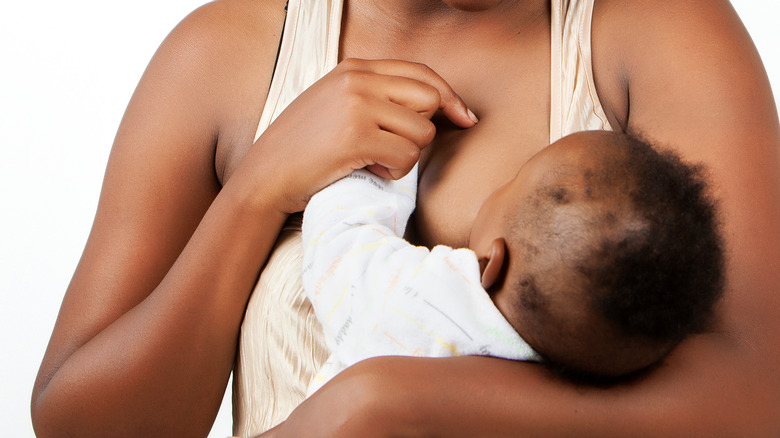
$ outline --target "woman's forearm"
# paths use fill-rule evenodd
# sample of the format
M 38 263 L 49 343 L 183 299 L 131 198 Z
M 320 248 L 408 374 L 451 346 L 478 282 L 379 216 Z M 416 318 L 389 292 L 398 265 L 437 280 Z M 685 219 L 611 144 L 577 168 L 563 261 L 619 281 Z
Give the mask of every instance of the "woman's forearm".
M 190 240 L 168 273 L 151 294 L 93 338 L 70 354 L 39 387 L 33 403 L 34 419 L 38 436 L 90 436 L 104 434 L 109 430 L 113 436 L 197 436 L 208 431 L 218 408 L 233 363 L 237 335 L 249 292 L 286 216 L 271 208 L 248 207 L 228 185 L 214 201 Z
M 242 76 L 222 57 L 226 45 L 234 46 L 236 58 L 250 51 L 258 57 L 253 76 L 270 80 L 284 9 L 265 1 L 250 21 L 245 10 L 232 2 L 212 2 L 192 13 L 165 39 L 147 68 L 127 108 L 112 147 L 95 220 L 83 254 L 66 293 L 32 395 L 32 421 L 38 436 L 206 436 L 217 413 L 234 358 L 238 334 L 247 298 L 285 218 L 281 202 L 278 167 L 271 164 L 275 157 L 260 142 L 252 146 L 253 129 L 245 134 L 224 121 L 237 119 L 243 101 L 230 91 Z M 250 151 L 245 159 L 234 161 L 232 178 L 226 178 L 219 152 L 240 146 Z M 248 33 L 258 37 L 242 46 L 234 45 Z
M 350 392 L 340 395 L 354 405 L 345 414 L 344 425 L 367 417 L 379 436 L 405 436 L 608 437 L 735 437 L 775 437 L 780 435 L 780 389 L 776 367 L 780 360 L 780 347 L 778 343 L 777 294 L 780 272 L 766 268 L 780 261 L 778 250 L 767 247 L 765 252 L 754 256 L 762 260 L 734 260 L 729 292 L 721 303 L 722 310 L 714 332 L 690 337 L 659 365 L 632 380 L 608 385 L 577 384 L 559 377 L 539 365 L 481 357 L 442 359 L 378 358 L 358 364 L 334 379 L 333 394 L 342 389 Z M 307 418 L 304 412 L 291 418 Z M 776 236 L 773 230 L 762 237 Z
M 776 436 L 780 426 L 777 419 L 777 395 L 770 386 L 756 383 L 772 377 L 771 366 L 761 365 L 761 355 L 732 340 L 711 336 L 702 336 L 691 340 L 665 364 L 635 380 L 606 387 L 573 384 L 557 377 L 538 365 L 481 357 L 466 357 L 449 359 L 385 358 L 373 359 L 357 365 L 341 378 L 354 380 L 341 387 L 352 389 L 352 394 L 344 395 L 345 400 L 360 400 L 359 406 L 348 412 L 339 424 L 349 426 L 329 436 L 566 437 L 645 437 L 736 436 L 767 437 Z M 699 360 L 703 357 L 719 358 L 706 365 Z M 365 433 L 373 427 L 377 434 Z

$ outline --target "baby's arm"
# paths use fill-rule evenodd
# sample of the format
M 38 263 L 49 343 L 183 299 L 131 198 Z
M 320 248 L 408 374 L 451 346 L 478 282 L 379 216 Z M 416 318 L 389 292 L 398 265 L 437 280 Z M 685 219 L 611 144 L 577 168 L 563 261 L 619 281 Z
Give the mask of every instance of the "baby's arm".
M 325 189 L 313 197 L 304 214 L 303 236 L 304 254 L 303 284 L 323 327 L 329 348 L 343 366 L 348 366 L 366 358 L 381 355 L 451 356 L 464 355 L 488 355 L 528 360 L 533 354 L 499 312 L 480 285 L 480 275 L 476 257 L 470 250 L 439 246 L 430 251 L 426 248 L 414 246 L 402 239 L 403 231 L 414 206 L 416 187 L 416 169 L 403 179 L 395 182 L 379 178 L 365 171 L 358 171 Z

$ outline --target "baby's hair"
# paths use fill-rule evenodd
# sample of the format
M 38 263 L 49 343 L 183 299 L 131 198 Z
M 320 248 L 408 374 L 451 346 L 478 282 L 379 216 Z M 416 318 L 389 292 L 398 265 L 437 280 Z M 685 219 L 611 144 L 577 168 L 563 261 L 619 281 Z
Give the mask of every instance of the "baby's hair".
M 688 335 L 704 328 L 723 289 L 724 256 L 714 200 L 709 196 L 703 166 L 686 164 L 678 155 L 668 150 L 661 151 L 636 136 L 615 133 L 599 137 L 602 141 L 588 147 L 584 165 L 575 169 L 571 166 L 556 169 L 524 204 L 533 208 L 519 208 L 517 222 L 517 241 L 510 245 L 522 261 L 519 276 L 515 277 L 518 314 L 534 319 L 533 328 L 542 332 L 536 338 L 544 340 L 538 349 L 552 362 L 573 373 L 619 375 L 636 370 L 658 360 Z M 550 304 L 552 294 L 565 295 L 586 311 L 567 309 L 567 316 L 552 316 L 556 310 Z M 575 356 L 557 355 L 555 342 L 563 349 L 580 343 L 583 349 Z M 566 332 L 553 327 L 562 324 L 579 324 L 577 329 Z M 538 239 L 531 234 L 518 230 L 528 226 Z M 556 339 L 550 340 L 550 330 L 554 330 Z M 578 320 L 570 315 L 587 315 Z
M 723 252 L 714 202 L 708 194 L 702 166 L 686 165 L 679 156 L 670 151 L 657 152 L 649 144 L 634 137 L 623 137 L 629 152 L 626 167 L 627 174 L 634 176 L 636 187 L 630 194 L 632 203 L 645 222 L 642 233 L 635 240 L 629 237 L 619 242 L 602 241 L 597 252 L 599 256 L 583 267 L 593 286 L 605 293 L 596 295 L 594 302 L 608 320 L 612 321 L 628 336 L 641 336 L 662 342 L 677 343 L 689 333 L 702 329 L 723 288 Z

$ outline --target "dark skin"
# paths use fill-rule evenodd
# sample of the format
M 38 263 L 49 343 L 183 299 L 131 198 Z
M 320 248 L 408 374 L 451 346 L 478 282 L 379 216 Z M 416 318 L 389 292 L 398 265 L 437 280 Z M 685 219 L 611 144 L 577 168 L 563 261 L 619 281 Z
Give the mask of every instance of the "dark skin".
M 253 284 L 287 213 L 300 210 L 313 192 L 354 168 L 378 163 L 395 176 L 411 166 L 434 132 L 426 119 L 443 107 L 434 148 L 426 149 L 416 222 L 420 242 L 464 246 L 477 208 L 488 194 L 512 177 L 519 166 L 549 141 L 549 12 L 545 1 L 464 0 L 447 4 L 434 0 L 347 1 L 342 39 L 341 58 L 402 59 L 426 63 L 439 76 L 417 64 L 350 61 L 327 76 L 291 106 L 253 146 L 253 137 L 270 80 L 283 17 L 284 0 L 219 0 L 194 12 L 166 39 L 145 73 L 122 121 L 112 152 L 92 233 L 69 287 L 33 392 L 32 419 L 38 436 L 205 436 L 216 414 L 232 366 L 240 321 Z M 604 389 L 564 382 L 537 365 L 480 357 L 445 359 L 381 358 L 360 363 L 335 378 L 272 433 L 276 436 L 727 436 L 771 437 L 780 434 L 780 351 L 778 309 L 780 296 L 780 129 L 769 83 L 748 35 L 726 0 L 596 0 L 593 22 L 593 61 L 596 90 L 614 129 L 639 130 L 655 141 L 675 147 L 687 159 L 707 164 L 721 208 L 728 251 L 727 288 L 712 331 L 687 340 L 660 366 L 632 382 Z M 481 119 L 472 129 L 460 97 Z M 334 108 L 345 109 L 331 120 Z

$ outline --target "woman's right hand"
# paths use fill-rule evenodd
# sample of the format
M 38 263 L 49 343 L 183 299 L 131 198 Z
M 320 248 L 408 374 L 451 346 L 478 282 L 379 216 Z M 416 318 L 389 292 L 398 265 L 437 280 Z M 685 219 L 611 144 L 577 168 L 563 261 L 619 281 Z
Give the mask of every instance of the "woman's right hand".
M 369 60 L 347 59 L 314 84 L 289 105 L 261 136 L 240 166 L 239 171 L 246 174 L 273 171 L 276 175 L 276 187 L 255 188 L 257 192 L 276 193 L 280 202 L 279 207 L 284 214 L 302 210 L 312 195 L 329 184 L 357 169 L 365 167 L 382 177 L 397 179 L 409 172 L 419 158 L 420 150 L 431 142 L 436 130 L 430 118 L 438 109 L 457 126 L 467 128 L 476 124 L 476 119 L 446 81 L 425 65 L 397 60 Z
M 31 412 L 37 436 L 104 436 L 109 429 L 112 436 L 206 436 L 219 407 L 235 358 L 237 339 L 248 298 L 288 213 L 301 210 L 312 193 L 359 167 L 369 166 L 385 176 L 398 177 L 407 172 L 435 132 L 428 118 L 439 108 L 460 127 L 473 125 L 464 104 L 444 80 L 423 65 L 394 61 L 346 61 L 293 102 L 256 143 L 227 180 L 218 180 L 220 144 L 229 149 L 250 140 L 254 130 L 243 122 L 254 117 L 262 99 L 252 95 L 258 79 L 269 81 L 283 17 L 283 1 L 251 3 L 251 10 L 269 19 L 259 21 L 242 2 L 219 1 L 208 3 L 185 19 L 161 46 L 143 76 L 123 118 L 111 152 L 95 220 L 83 254 L 66 294 L 33 390 Z

